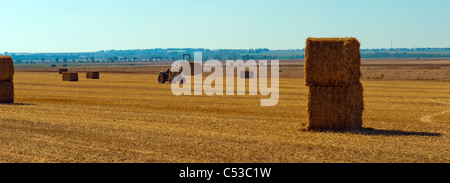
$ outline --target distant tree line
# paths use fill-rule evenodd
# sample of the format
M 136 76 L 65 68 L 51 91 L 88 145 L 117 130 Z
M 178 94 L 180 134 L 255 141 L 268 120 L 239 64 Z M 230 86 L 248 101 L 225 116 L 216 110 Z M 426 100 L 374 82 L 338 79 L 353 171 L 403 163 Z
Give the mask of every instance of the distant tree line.
M 366 53 L 362 52 L 361 55 L 362 58 L 418 58 L 416 59 L 425 58 L 450 58 L 450 53 L 438 53 L 440 52 L 434 53 L 424 53 L 404 52 L 384 52 L 378 51 L 376 52 L 370 53 Z
M 4 53 L 13 57 L 17 65 L 18 64 L 53 63 L 96 63 L 143 62 L 154 62 L 173 61 L 181 59 L 183 54 L 191 54 L 192 59 L 194 52 L 202 52 L 203 59 L 204 61 L 213 59 L 218 60 L 236 60 L 240 59 L 244 60 L 275 59 L 304 59 L 304 49 L 286 50 L 270 50 L 266 48 L 254 49 L 217 49 L 217 50 L 198 48 L 173 48 L 163 49 L 157 48 L 155 49 L 118 50 L 105 50 L 94 52 L 53 53 Z M 415 48 L 411 49 L 403 48 L 397 48 L 395 49 L 362 49 L 361 54 L 362 58 L 450 58 L 450 48 Z

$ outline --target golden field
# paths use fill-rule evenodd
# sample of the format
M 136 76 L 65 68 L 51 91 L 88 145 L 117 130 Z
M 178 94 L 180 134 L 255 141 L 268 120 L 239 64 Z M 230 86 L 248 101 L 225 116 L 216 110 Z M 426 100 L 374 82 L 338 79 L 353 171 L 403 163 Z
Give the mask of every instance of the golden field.
M 170 84 L 158 84 L 156 74 L 140 73 L 100 73 L 100 80 L 86 80 L 81 72 L 79 82 L 63 82 L 60 75 L 55 72 L 17 72 L 14 77 L 15 97 L 15 104 L 0 105 L 0 162 L 170 162 L 254 162 L 258 163 L 271 162 L 432 162 L 450 163 L 450 81 L 422 80 L 379 80 L 363 79 L 365 110 L 363 116 L 363 130 L 347 132 L 313 132 L 301 130 L 306 120 L 306 95 L 307 89 L 302 78 L 280 78 L 280 97 L 278 105 L 273 107 L 259 107 L 261 96 L 175 96 L 171 93 Z

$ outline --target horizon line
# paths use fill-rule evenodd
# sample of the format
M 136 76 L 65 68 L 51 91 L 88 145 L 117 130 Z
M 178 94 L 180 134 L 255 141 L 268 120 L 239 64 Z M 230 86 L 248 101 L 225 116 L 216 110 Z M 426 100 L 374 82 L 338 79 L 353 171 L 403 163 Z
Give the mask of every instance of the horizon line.
M 216 50 L 250 50 L 255 49 L 253 50 L 260 49 L 267 49 L 270 51 L 284 51 L 305 50 L 305 48 L 299 49 L 279 49 L 259 48 L 250 48 L 244 49 L 246 48 L 241 48 L 237 49 L 237 48 L 233 49 L 225 48 L 216 49 L 204 48 L 146 48 L 144 49 L 111 49 L 107 50 L 87 51 L 71 51 L 73 52 L 65 51 L 59 51 L 49 52 L 51 51 L 45 52 L 12 52 L 6 51 L 2 53 L 0 53 L 0 55 L 15 54 L 31 54 L 60 53 L 93 53 L 100 52 L 105 51 L 103 52 L 112 51 L 125 51 L 146 50 L 153 50 L 157 49 L 168 50 L 173 49 L 173 50 L 194 49 Z M 406 48 L 402 48 L 398 47 L 400 48 L 360 48 L 360 50 L 387 50 L 406 49 L 410 50 L 417 49 L 450 49 L 450 47 L 420 47 Z

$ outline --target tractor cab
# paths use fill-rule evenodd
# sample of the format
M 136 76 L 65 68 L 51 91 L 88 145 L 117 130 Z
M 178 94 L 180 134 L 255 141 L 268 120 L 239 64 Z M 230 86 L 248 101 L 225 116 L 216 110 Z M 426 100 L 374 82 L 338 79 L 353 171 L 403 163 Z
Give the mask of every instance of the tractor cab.
M 170 84 L 171 83 L 173 79 L 177 76 L 182 73 L 183 69 L 183 66 L 180 66 L 177 72 L 173 72 L 171 68 L 172 67 L 167 67 L 169 68 L 165 71 L 162 71 L 159 73 L 158 80 L 159 83 L 165 83 L 167 80 Z M 188 62 L 191 63 L 191 58 L 190 54 L 183 54 L 183 60 Z M 180 81 L 180 83 L 183 83 L 183 81 Z M 189 60 L 186 60 L 187 59 Z

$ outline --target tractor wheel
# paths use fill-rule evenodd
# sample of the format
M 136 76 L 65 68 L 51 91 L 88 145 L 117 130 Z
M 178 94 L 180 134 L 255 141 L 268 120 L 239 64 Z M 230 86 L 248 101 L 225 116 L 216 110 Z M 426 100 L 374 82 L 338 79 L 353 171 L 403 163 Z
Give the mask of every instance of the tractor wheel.
M 163 74 L 160 74 L 158 77 L 158 82 L 161 83 L 165 83 L 165 79 Z

